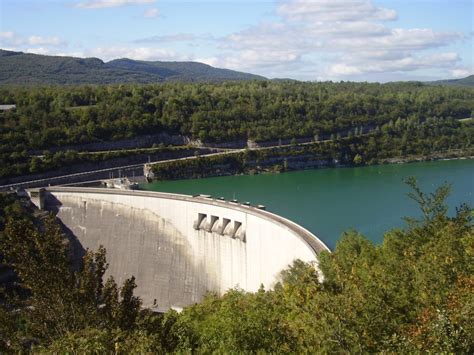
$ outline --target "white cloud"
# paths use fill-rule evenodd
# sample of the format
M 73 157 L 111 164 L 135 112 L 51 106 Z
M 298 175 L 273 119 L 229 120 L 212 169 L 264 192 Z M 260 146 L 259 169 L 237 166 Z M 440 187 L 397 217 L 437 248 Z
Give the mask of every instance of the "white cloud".
M 25 46 L 46 46 L 63 47 L 67 46 L 67 43 L 56 36 L 46 36 L 32 35 L 27 37 L 17 33 L 10 31 L 6 31 L 4 32 L 0 32 L 0 41 L 2 46 L 17 47 L 20 49 Z
M 277 66 L 286 65 L 300 60 L 300 56 L 296 53 L 289 51 L 282 50 L 278 51 L 264 52 L 256 50 L 245 50 L 239 51 L 238 55 L 225 55 L 219 58 L 217 64 L 220 66 L 236 69 L 259 69 L 264 68 L 266 69 Z
M 456 64 L 461 59 L 457 53 L 448 52 L 430 55 L 418 56 L 407 55 L 396 58 L 385 58 L 375 55 L 370 60 L 370 53 L 362 58 L 355 56 L 352 58 L 348 57 L 344 57 L 344 62 L 352 64 L 337 63 L 330 65 L 328 69 L 329 73 L 335 76 L 348 75 L 353 75 L 365 73 L 403 72 L 434 68 L 449 68 Z
M 177 34 L 163 35 L 158 35 L 140 39 L 135 40 L 134 43 L 154 43 L 175 42 L 179 42 L 194 41 L 200 39 L 207 39 L 209 38 L 203 36 L 199 36 L 189 33 L 175 33 Z
M 278 76 L 302 77 L 309 79 L 325 77 L 335 79 L 368 73 L 398 72 L 432 69 L 441 69 L 447 71 L 458 64 L 461 58 L 455 53 L 423 54 L 429 50 L 432 52 L 464 38 L 463 33 L 451 32 L 438 32 L 428 28 L 389 28 L 383 22 L 397 19 L 397 11 L 377 6 L 370 0 L 289 0 L 281 2 L 277 9 L 278 20 L 270 23 L 263 23 L 229 35 L 220 39 L 218 47 L 222 50 L 222 54 L 215 56 L 214 62 L 221 63 L 235 69 L 255 69 L 264 75 L 274 72 L 273 68 L 280 67 L 283 71 Z
M 207 64 L 214 67 L 219 66 L 220 66 L 220 63 L 219 58 L 211 56 L 212 57 L 197 57 L 193 59 L 194 61 L 202 63 Z
M 336 75 L 334 76 L 345 75 L 353 75 L 362 73 L 362 72 L 358 67 L 341 63 L 337 63 L 337 64 L 332 65 L 328 68 L 330 73 Z
M 325 36 L 349 38 L 360 37 L 362 36 L 367 38 L 380 36 L 384 36 L 390 33 L 390 30 L 386 27 L 380 24 L 360 20 L 360 21 L 341 22 L 341 21 L 330 23 L 319 21 L 312 22 L 305 28 L 312 37 L 321 36 Z
M 461 78 L 466 77 L 470 75 L 472 75 L 472 73 L 469 69 L 463 68 L 456 68 L 452 70 L 451 71 L 451 75 L 456 78 Z
M 156 2 L 156 0 L 91 0 L 87 1 L 82 1 L 76 4 L 76 8 L 93 9 L 109 8 L 118 7 L 132 5 L 136 5 L 151 4 Z
M 41 47 L 35 47 L 33 48 L 27 48 L 23 50 L 25 53 L 29 53 L 45 55 L 63 56 L 72 57 L 83 57 L 83 52 L 74 51 L 72 52 L 61 51 L 53 48 Z
M 271 77 L 283 77 L 282 73 L 289 72 L 293 73 L 292 78 L 296 77 L 296 73 L 301 74 L 303 67 L 309 67 L 310 63 L 305 62 L 302 58 L 296 55 L 282 51 L 278 52 L 267 53 L 255 51 L 240 51 L 236 53 L 222 53 L 215 56 L 203 57 L 194 57 L 194 61 L 201 62 L 219 68 L 226 68 L 234 70 L 243 71 L 254 73 L 260 73 L 264 72 L 264 75 Z M 308 70 L 310 75 L 314 74 L 314 64 L 312 70 Z
M 14 32 L 8 31 L 4 31 L 6 32 L 0 32 L 0 39 L 5 40 L 9 40 L 13 39 L 14 35 L 15 36 Z
M 395 10 L 377 7 L 369 0 L 320 0 L 316 1 L 306 0 L 291 0 L 280 5 L 277 10 L 278 14 L 287 19 L 297 21 L 302 20 L 330 22 L 339 21 L 359 21 L 363 19 L 368 20 L 394 20 L 398 17 Z
M 173 50 L 160 48 L 140 47 L 98 47 L 92 49 L 86 50 L 84 54 L 89 57 L 97 57 L 106 61 L 121 58 L 127 58 L 137 60 L 144 60 L 148 61 L 153 60 L 173 61 L 182 60 L 190 60 L 190 56 L 184 56 L 180 55 Z
M 27 42 L 28 44 L 33 45 L 46 45 L 57 46 L 62 44 L 62 41 L 57 36 L 51 37 L 45 37 L 33 35 L 33 36 L 28 37 Z
M 384 35 L 374 37 L 358 36 L 350 38 L 342 38 L 334 39 L 331 45 L 340 48 L 355 48 L 363 50 L 372 49 L 382 49 L 394 51 L 420 50 L 445 46 L 456 40 L 462 39 L 463 34 L 454 32 L 435 32 L 430 29 L 403 29 L 397 28 L 389 31 Z
M 154 18 L 158 17 L 160 13 L 158 9 L 154 8 L 150 8 L 150 9 L 145 10 L 144 15 L 145 18 Z
M 219 48 L 226 50 L 247 51 L 251 51 L 260 52 L 262 56 L 272 55 L 272 52 L 279 53 L 284 52 L 301 55 L 307 52 L 321 47 L 322 43 L 320 39 L 311 37 L 300 28 L 291 25 L 280 23 L 275 23 L 271 24 L 263 24 L 259 26 L 253 27 L 237 33 L 232 34 L 219 40 Z

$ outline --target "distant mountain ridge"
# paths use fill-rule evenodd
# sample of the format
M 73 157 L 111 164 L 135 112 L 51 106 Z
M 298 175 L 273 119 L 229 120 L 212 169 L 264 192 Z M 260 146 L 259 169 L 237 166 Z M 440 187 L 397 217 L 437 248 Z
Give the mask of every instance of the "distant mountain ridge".
M 98 84 L 176 82 L 176 81 L 191 82 L 209 82 L 255 80 L 266 80 L 261 76 L 225 69 L 215 68 L 209 65 L 197 62 L 179 62 L 141 61 L 124 58 L 105 62 L 97 58 L 85 58 L 52 56 L 10 51 L 0 49 L 0 84 Z
M 125 58 L 117 59 L 105 62 L 98 58 L 87 58 L 60 56 L 53 56 L 19 52 L 0 49 L 0 84 L 25 85 L 57 84 L 64 85 L 87 84 L 150 83 L 175 82 L 213 82 L 259 80 L 268 80 L 265 77 L 248 73 L 213 67 L 203 63 L 191 62 L 143 61 Z M 440 85 L 474 87 L 474 74 L 464 78 L 422 82 L 426 85 Z M 299 81 L 292 79 L 276 78 L 272 81 Z
M 470 75 L 470 76 L 464 78 L 456 79 L 441 80 L 435 81 L 425 82 L 425 84 L 432 85 L 440 85 L 457 86 L 461 86 L 474 87 L 474 75 Z

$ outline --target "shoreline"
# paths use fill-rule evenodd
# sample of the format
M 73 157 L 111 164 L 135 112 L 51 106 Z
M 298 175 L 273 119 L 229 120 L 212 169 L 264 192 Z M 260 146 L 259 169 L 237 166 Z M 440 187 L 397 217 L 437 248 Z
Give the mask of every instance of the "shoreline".
M 245 167 L 243 172 L 233 173 L 224 169 L 218 169 L 205 176 L 162 179 L 153 179 L 147 183 L 155 183 L 162 181 L 173 181 L 199 179 L 213 177 L 270 174 L 276 174 L 286 172 L 335 168 L 346 168 L 393 164 L 402 164 L 431 161 L 446 160 L 465 160 L 474 159 L 474 155 L 472 149 L 468 149 L 463 152 L 442 152 L 434 153 L 428 156 L 412 156 L 392 158 L 381 158 L 377 163 L 369 164 L 346 164 L 333 161 L 301 161 L 297 163 L 297 167 L 284 168 L 283 161 L 287 159 L 281 155 L 279 164 L 261 166 Z M 131 166 L 114 168 L 108 168 L 95 171 L 90 171 L 82 172 L 70 175 L 64 175 L 53 177 L 47 177 L 37 180 L 19 182 L 0 186 L 0 190 L 5 191 L 15 188 L 19 188 L 68 185 L 71 186 L 79 185 L 90 186 L 110 177 L 110 170 L 119 170 L 128 175 L 147 180 L 144 175 L 143 164 L 140 164 Z M 71 177 L 77 178 L 77 181 L 71 181 Z M 206 155 L 196 158 L 206 159 Z M 190 161 L 194 161 L 194 157 L 190 157 Z M 104 175 L 99 177 L 97 173 Z M 142 186 L 147 182 L 139 184 Z M 132 175 L 131 168 L 134 171 Z
M 246 172 L 234 174 L 229 173 L 215 174 L 204 177 L 193 177 L 178 179 L 159 179 L 153 180 L 139 184 L 139 188 L 144 185 L 152 184 L 169 181 L 178 181 L 195 180 L 218 177 L 235 176 L 247 176 L 256 175 L 277 174 L 311 170 L 332 169 L 366 167 L 388 165 L 396 165 L 416 163 L 442 161 L 467 160 L 474 160 L 474 155 L 466 155 L 450 157 L 441 156 L 437 155 L 425 156 L 420 158 L 419 156 L 412 156 L 401 158 L 387 158 L 375 164 L 363 164 L 359 165 L 351 164 L 336 164 L 332 166 L 328 164 L 317 167 L 312 167 L 297 169 L 289 169 L 282 171 L 278 171 L 271 169 L 251 170 L 250 172 Z

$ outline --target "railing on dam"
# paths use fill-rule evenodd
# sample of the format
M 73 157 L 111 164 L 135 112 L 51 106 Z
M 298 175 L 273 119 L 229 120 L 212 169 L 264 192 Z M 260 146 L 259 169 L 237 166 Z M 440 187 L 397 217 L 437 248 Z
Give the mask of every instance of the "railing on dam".
M 50 188 L 30 189 L 29 193 L 32 200 L 38 207 L 43 208 L 43 203 L 42 199 L 45 193 L 87 193 L 99 194 L 138 196 L 183 201 L 194 203 L 204 204 L 226 208 L 254 215 L 269 220 L 286 228 L 298 236 L 313 250 L 316 255 L 323 251 L 331 251 L 319 238 L 317 238 L 314 234 L 290 220 L 270 212 L 246 204 L 242 204 L 203 196 L 195 196 L 158 192 L 130 190 L 119 190 L 99 188 L 67 187 L 48 187 Z M 199 214 L 196 218 L 193 226 L 196 230 L 201 229 L 206 230 L 208 229 L 235 237 L 245 242 L 245 231 L 241 229 L 241 221 L 231 221 L 226 218 L 222 218 L 222 222 L 216 223 L 219 218 L 218 216 L 209 216 L 209 220 L 205 214 Z M 203 225 L 206 220 L 208 225 Z

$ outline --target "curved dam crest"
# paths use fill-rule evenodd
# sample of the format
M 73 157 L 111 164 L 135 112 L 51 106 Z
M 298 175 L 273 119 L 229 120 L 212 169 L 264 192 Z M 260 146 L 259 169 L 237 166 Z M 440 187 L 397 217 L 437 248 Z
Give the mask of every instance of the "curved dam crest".
M 246 291 L 255 292 L 263 284 L 265 288 L 272 288 L 279 278 L 280 272 L 297 259 L 308 262 L 317 261 L 318 252 L 329 249 L 315 236 L 297 224 L 267 211 L 236 203 L 208 198 L 165 193 L 91 188 L 56 187 L 29 191 L 32 202 L 40 208 L 54 212 L 64 225 L 74 236 L 81 248 L 95 250 L 102 244 L 106 249 L 109 266 L 106 277 L 112 275 L 119 284 L 133 275 L 137 281 L 136 294 L 142 298 L 144 306 L 163 311 L 173 308 L 180 308 L 200 301 L 207 292 L 225 293 L 230 288 L 238 287 Z

